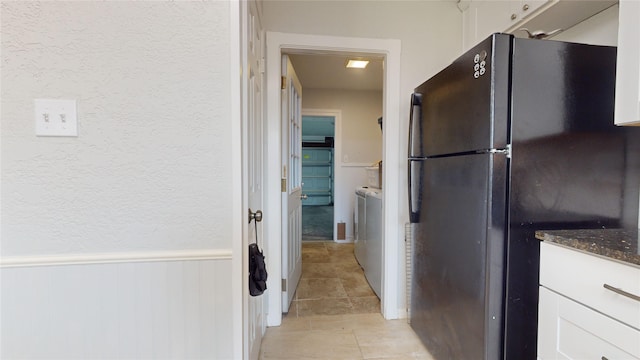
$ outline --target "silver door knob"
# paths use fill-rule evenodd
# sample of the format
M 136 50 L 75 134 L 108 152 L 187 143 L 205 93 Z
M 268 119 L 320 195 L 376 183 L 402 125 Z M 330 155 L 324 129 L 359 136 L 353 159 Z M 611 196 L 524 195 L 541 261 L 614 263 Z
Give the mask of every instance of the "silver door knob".
M 252 212 L 252 211 L 249 207 L 248 213 L 249 211 L 249 222 L 250 224 L 252 220 L 255 220 L 257 222 L 261 222 L 263 217 L 263 214 L 261 210 L 257 210 L 256 212 Z
M 307 194 L 303 194 L 299 197 L 303 200 L 304 200 L 308 199 L 308 195 Z

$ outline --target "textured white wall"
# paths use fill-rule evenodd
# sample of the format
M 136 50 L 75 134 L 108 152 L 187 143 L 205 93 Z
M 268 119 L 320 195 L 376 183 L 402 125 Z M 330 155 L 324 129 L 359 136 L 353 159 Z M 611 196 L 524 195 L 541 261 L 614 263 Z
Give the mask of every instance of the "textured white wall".
M 382 115 L 382 91 L 358 91 L 303 88 L 302 109 L 336 109 L 341 110 L 342 119 L 342 152 L 343 160 L 346 155 L 349 163 L 372 163 L 382 159 L 382 134 L 376 120 Z
M 2 2 L 2 125 L 2 256 L 212 248 L 231 247 L 231 217 L 226 205 L 230 202 L 229 40 L 228 3 L 223 1 L 207 2 Z M 79 137 L 75 138 L 35 137 L 32 100 L 36 98 L 69 98 L 78 100 Z
M 230 3 L 225 1 L 203 2 L 94 2 L 1 2 L 1 206 L 1 250 L 3 264 L 22 264 L 0 269 L 0 334 L 1 358 L 230 358 L 237 354 L 233 315 L 242 310 L 233 300 L 231 213 L 232 180 L 230 150 L 240 145 L 231 143 L 230 96 Z M 60 138 L 35 137 L 33 102 L 35 98 L 77 99 L 79 137 Z M 46 264 L 65 260 L 67 265 Z M 86 264 L 96 258 L 100 264 Z

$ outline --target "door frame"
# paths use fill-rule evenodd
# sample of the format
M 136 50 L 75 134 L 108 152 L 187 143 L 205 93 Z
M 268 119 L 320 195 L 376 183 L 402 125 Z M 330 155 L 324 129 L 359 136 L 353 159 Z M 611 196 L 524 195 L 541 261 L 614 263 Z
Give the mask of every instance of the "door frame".
M 232 147 L 230 152 L 231 156 L 232 198 L 231 206 L 232 218 L 231 234 L 232 242 L 232 257 L 231 261 L 232 285 L 232 302 L 239 305 L 232 311 L 233 327 L 233 358 L 242 360 L 246 354 L 245 346 L 247 345 L 245 334 L 247 327 L 246 320 L 243 315 L 246 308 L 248 299 L 244 289 L 245 279 L 248 273 L 243 264 L 243 259 L 246 255 L 243 244 L 243 235 L 246 237 L 244 219 L 243 187 L 242 158 L 242 110 L 243 104 L 241 97 L 242 82 L 241 31 L 241 13 L 239 1 L 230 1 L 229 5 L 230 33 L 230 70 L 229 74 L 230 88 L 230 93 L 238 96 L 230 96 L 230 110 Z
M 342 111 L 335 109 L 324 109 L 302 108 L 302 116 L 318 116 L 333 117 L 334 121 L 334 143 L 333 166 L 333 181 L 334 185 L 333 199 L 334 197 L 333 206 L 333 241 L 338 242 L 345 242 L 345 241 L 337 239 L 337 224 L 338 218 L 336 208 L 336 199 L 340 196 L 347 196 L 347 194 L 343 194 L 337 190 L 336 184 L 342 177 L 341 167 L 338 160 L 342 158 L 342 151 L 341 140 L 342 136 L 341 125 L 341 117 Z
M 312 35 L 272 32 L 267 32 L 266 38 L 267 46 L 266 50 L 267 140 L 266 149 L 268 162 L 266 168 L 266 187 L 265 212 L 270 215 L 265 220 L 267 259 L 267 266 L 269 270 L 268 291 L 267 326 L 278 326 L 282 323 L 281 284 L 281 249 L 282 245 L 281 230 L 281 195 L 280 188 L 281 176 L 280 93 L 281 77 L 280 66 L 282 53 L 329 54 L 343 53 L 352 54 L 370 54 L 384 57 L 383 124 L 383 181 L 384 187 L 383 210 L 384 257 L 383 262 L 383 296 L 381 300 L 382 314 L 387 319 L 397 319 L 399 311 L 399 241 L 403 238 L 399 215 L 399 169 L 404 168 L 400 163 L 399 129 L 400 119 L 400 71 L 401 41 L 394 39 L 377 39 Z

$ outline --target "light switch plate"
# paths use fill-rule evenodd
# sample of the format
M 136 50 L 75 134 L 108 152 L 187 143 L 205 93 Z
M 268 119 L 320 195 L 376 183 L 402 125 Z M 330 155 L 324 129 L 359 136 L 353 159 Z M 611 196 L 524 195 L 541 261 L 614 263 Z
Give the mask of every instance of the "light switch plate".
M 36 136 L 78 136 L 77 127 L 76 100 L 58 99 L 34 99 Z

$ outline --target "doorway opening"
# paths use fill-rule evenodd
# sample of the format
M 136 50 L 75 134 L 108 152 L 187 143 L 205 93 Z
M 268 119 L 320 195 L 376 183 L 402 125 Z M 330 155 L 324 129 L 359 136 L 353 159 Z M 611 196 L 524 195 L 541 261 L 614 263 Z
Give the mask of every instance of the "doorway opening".
M 302 121 L 302 180 L 304 197 L 302 203 L 302 241 L 334 240 L 334 171 L 335 163 L 334 159 L 335 117 L 331 116 L 304 115 L 303 110 Z
M 397 218 L 399 203 L 397 194 L 399 190 L 400 149 L 399 145 L 400 123 L 399 119 L 400 67 L 400 41 L 391 39 L 369 39 L 267 32 L 267 48 L 266 71 L 268 88 L 279 88 L 282 81 L 280 68 L 282 64 L 281 59 L 283 54 L 314 54 L 318 55 L 353 54 L 378 56 L 384 59 L 383 119 L 383 161 L 385 165 L 382 175 L 385 192 L 394 196 L 383 196 L 383 207 L 382 226 L 384 258 L 382 270 L 382 293 L 381 306 L 383 316 L 387 319 L 396 319 L 404 308 L 400 309 L 400 297 L 404 296 L 398 256 L 402 246 L 397 240 L 401 227 Z M 287 221 L 278 215 L 282 213 L 282 203 L 276 199 L 282 198 L 280 187 L 283 171 L 279 154 L 282 142 L 288 140 L 281 138 L 281 92 L 267 91 L 268 140 L 267 145 L 268 160 L 266 165 L 267 173 L 267 209 L 272 216 L 266 219 L 268 246 L 267 267 L 271 269 L 268 289 L 269 307 L 267 321 L 269 326 L 279 326 L 282 321 L 282 295 L 286 282 L 283 265 L 289 253 L 281 235 Z M 355 185 L 342 197 L 337 188 L 335 192 L 335 201 L 341 198 L 353 203 Z M 340 159 L 340 146 L 336 144 L 336 159 Z M 340 178 L 340 170 L 337 166 L 335 170 L 336 179 Z M 374 119 L 376 127 L 378 115 Z M 341 130 L 336 128 L 337 133 Z

